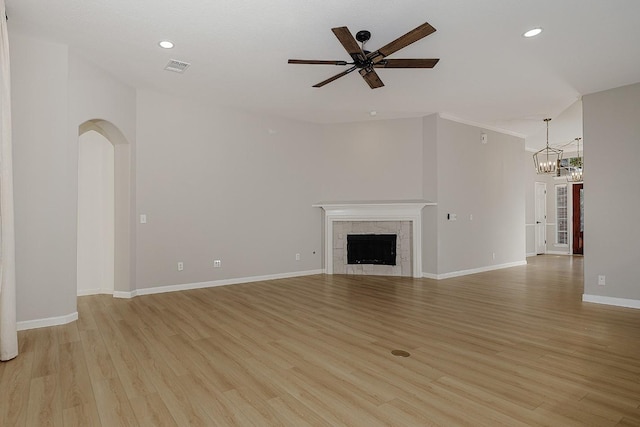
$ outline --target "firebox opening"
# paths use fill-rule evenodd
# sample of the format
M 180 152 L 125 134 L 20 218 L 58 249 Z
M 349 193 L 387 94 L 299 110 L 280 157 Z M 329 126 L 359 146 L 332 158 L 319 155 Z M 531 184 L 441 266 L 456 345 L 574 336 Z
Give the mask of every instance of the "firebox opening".
M 347 264 L 354 264 L 396 265 L 396 246 L 397 234 L 349 234 L 347 237 Z

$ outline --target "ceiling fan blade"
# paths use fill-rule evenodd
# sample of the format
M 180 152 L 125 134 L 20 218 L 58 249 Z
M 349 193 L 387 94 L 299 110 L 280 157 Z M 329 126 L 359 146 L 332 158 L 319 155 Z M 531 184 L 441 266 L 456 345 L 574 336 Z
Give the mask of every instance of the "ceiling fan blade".
M 384 46 L 368 56 L 370 57 L 377 56 L 374 54 L 378 53 L 384 57 L 388 56 L 397 51 L 431 34 L 437 30 L 428 23 L 425 23 L 421 25 L 402 36 Z
M 351 56 L 355 61 L 358 57 L 360 59 L 364 59 L 365 55 L 361 48 L 352 34 L 347 27 L 339 27 L 335 28 L 332 28 L 332 31 L 336 36 L 345 49 Z
M 373 69 L 368 69 L 364 68 L 359 70 L 359 72 L 364 79 L 369 85 L 373 89 L 385 86 L 381 80 L 378 75 Z
M 377 68 L 432 68 L 438 63 L 439 59 L 436 58 L 432 59 L 385 59 L 373 65 Z
M 347 65 L 347 61 L 333 60 L 307 60 L 293 59 L 289 59 L 288 62 L 290 64 L 304 64 L 327 65 Z
M 334 81 L 335 80 L 348 74 L 355 70 L 358 67 L 354 66 L 345 71 L 333 76 L 330 78 L 314 85 L 312 86 L 318 88 L 323 86 Z

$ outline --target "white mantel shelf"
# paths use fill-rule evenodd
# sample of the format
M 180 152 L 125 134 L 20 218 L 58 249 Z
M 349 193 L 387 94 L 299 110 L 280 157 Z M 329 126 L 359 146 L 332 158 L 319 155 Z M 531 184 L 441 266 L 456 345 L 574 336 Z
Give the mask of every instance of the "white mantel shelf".
M 421 241 L 422 235 L 421 229 L 422 221 L 421 211 L 426 206 L 435 206 L 436 203 L 424 200 L 399 200 L 395 201 L 362 201 L 320 202 L 311 206 L 322 208 L 325 212 L 325 261 L 327 274 L 333 274 L 333 221 L 410 221 L 412 225 L 412 269 L 413 277 L 418 278 L 422 277 L 422 245 Z

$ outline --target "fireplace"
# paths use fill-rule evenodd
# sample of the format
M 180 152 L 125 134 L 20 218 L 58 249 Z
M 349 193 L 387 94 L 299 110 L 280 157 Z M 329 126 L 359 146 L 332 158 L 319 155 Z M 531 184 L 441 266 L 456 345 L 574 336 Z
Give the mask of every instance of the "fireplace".
M 349 234 L 347 237 L 347 264 L 396 265 L 396 248 L 397 234 Z
M 412 224 L 408 221 L 336 221 L 333 225 L 333 231 L 332 235 L 333 247 L 331 253 L 333 270 L 333 274 L 377 275 L 412 277 Z M 354 257 L 360 258 L 359 262 L 354 262 Z M 352 253 L 355 245 L 356 253 Z
M 421 210 L 426 206 L 435 206 L 435 203 L 424 200 L 398 201 L 322 202 L 312 205 L 324 209 L 324 257 L 326 274 L 350 274 L 381 275 L 422 277 L 422 234 L 421 227 L 422 223 Z M 347 238 L 348 234 L 397 234 L 396 259 L 396 265 L 347 264 Z

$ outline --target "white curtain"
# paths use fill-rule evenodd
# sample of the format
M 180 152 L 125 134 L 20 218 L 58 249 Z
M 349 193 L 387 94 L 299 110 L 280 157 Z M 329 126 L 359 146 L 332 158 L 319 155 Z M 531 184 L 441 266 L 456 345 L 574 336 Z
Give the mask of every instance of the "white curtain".
M 0 134 L 0 260 L 0 360 L 5 361 L 15 358 L 18 353 L 18 347 L 16 323 L 15 255 L 12 158 L 11 114 L 10 93 L 10 68 L 8 35 L 5 4 L 5 0 L 0 0 Z

